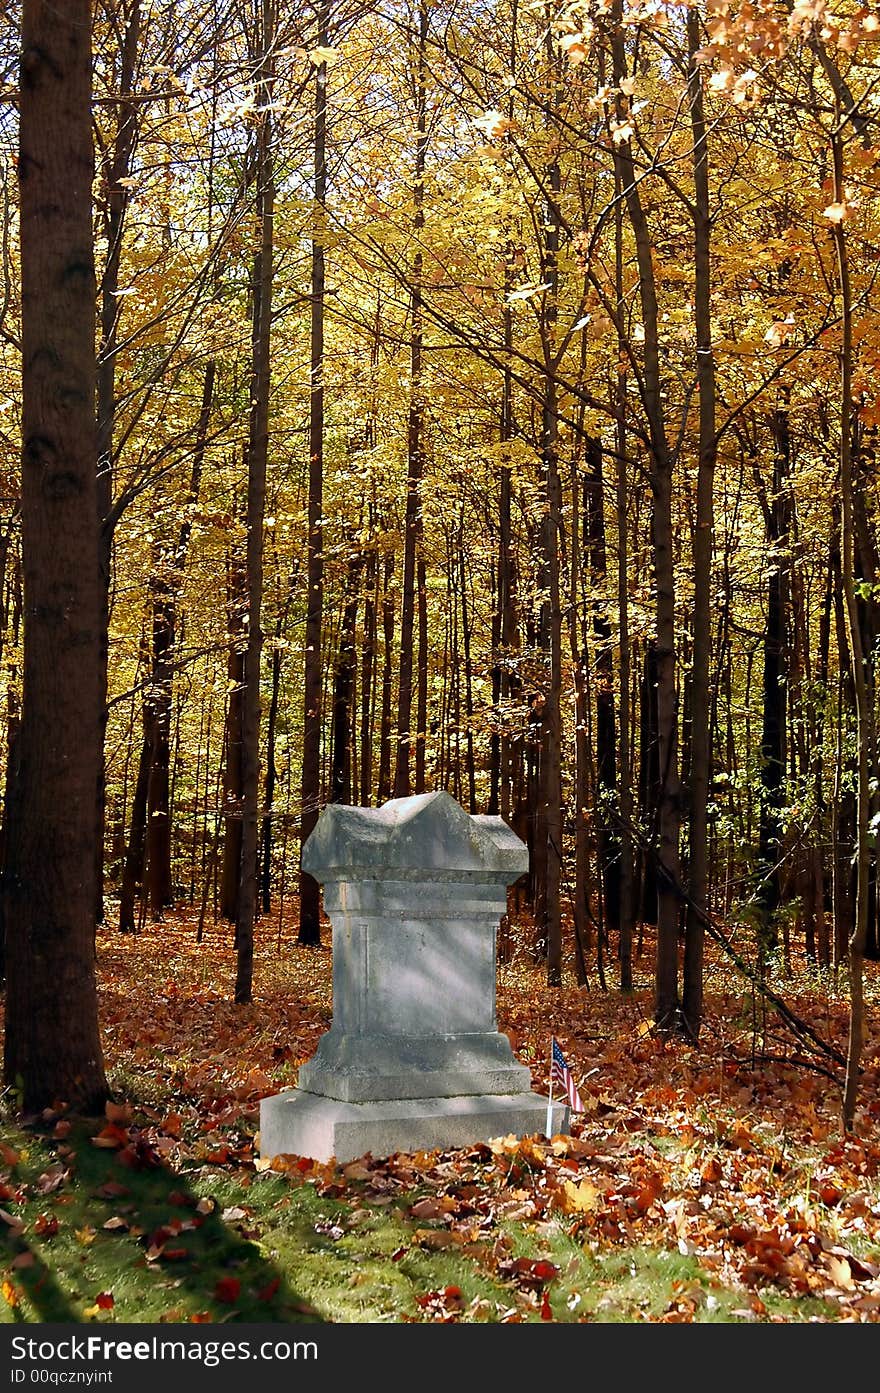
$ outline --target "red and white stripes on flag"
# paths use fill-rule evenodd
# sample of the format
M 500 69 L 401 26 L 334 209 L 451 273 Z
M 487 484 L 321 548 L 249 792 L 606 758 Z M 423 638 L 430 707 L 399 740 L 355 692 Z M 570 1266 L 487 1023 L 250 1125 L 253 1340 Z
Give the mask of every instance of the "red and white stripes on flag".
M 552 1041 L 551 1057 L 550 1085 L 552 1094 L 554 1083 L 558 1083 L 567 1099 L 568 1105 L 572 1111 L 583 1112 L 583 1105 L 570 1069 L 555 1038 L 551 1037 Z

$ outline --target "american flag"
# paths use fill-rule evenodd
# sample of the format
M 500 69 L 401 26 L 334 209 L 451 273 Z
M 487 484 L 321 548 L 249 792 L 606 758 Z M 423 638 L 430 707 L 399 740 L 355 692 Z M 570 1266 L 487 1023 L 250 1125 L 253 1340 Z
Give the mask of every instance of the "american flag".
M 554 1082 L 558 1082 L 566 1095 L 569 1107 L 574 1111 L 583 1112 L 583 1105 L 572 1075 L 556 1039 L 552 1036 L 551 1065 L 551 1089 Z

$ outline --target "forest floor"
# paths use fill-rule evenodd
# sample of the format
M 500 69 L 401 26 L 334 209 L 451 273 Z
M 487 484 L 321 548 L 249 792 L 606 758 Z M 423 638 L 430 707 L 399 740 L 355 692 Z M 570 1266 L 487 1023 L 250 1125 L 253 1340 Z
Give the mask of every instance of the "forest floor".
M 869 1029 L 855 1139 L 841 1138 L 839 1086 L 828 1075 L 793 1060 L 796 1044 L 731 967 L 712 958 L 707 972 L 705 1025 L 699 1051 L 653 1033 L 650 944 L 636 960 L 636 990 L 625 995 L 595 984 L 548 989 L 528 950 L 528 927 L 514 928 L 512 958 L 498 968 L 498 1019 L 539 1090 L 546 1091 L 549 1036 L 558 1036 L 587 1107 L 567 1137 L 496 1140 L 462 1150 L 364 1158 L 342 1167 L 258 1157 L 259 1098 L 291 1084 L 331 1019 L 331 951 L 296 947 L 290 927 L 268 918 L 259 925 L 253 1005 L 231 1003 L 234 962 L 228 925 L 210 926 L 197 944 L 195 915 L 183 910 L 129 938 L 107 928 L 98 935 L 101 1026 L 114 1101 L 99 1122 L 70 1117 L 63 1101 L 42 1117 L 17 1121 L 8 1094 L 0 1111 L 0 1321 L 565 1322 L 880 1322 L 880 964 L 866 965 Z M 847 1004 L 845 977 L 806 969 L 774 980 L 774 989 L 826 1040 L 845 1051 Z

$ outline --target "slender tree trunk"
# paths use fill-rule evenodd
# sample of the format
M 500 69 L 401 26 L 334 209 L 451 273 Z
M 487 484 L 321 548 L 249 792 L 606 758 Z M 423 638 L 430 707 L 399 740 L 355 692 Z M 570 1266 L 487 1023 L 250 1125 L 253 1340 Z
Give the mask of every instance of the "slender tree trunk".
M 61 1100 L 80 1112 L 100 1111 L 107 1095 L 98 1025 L 94 951 L 97 867 L 95 802 L 99 776 L 102 697 L 100 682 L 101 607 L 97 566 L 95 280 L 92 234 L 91 7 L 87 0 L 70 0 L 63 8 L 24 0 L 21 35 L 19 156 L 22 318 L 22 540 L 24 607 L 23 697 L 9 810 L 3 890 L 7 956 L 4 1080 L 25 1111 L 36 1111 Z
M 861 1062 L 865 1040 L 864 959 L 868 924 L 870 855 L 870 778 L 874 754 L 874 723 L 867 678 L 867 667 L 855 587 L 856 549 L 853 508 L 853 476 L 851 450 L 854 411 L 853 392 L 853 309 L 847 240 L 842 220 L 831 224 L 838 269 L 842 315 L 841 374 L 840 435 L 841 555 L 846 610 L 848 654 L 856 706 L 857 768 L 856 801 L 856 879 L 855 916 L 848 944 L 850 1011 L 847 1059 L 842 1108 L 842 1121 L 845 1134 L 853 1131 Z M 844 202 L 844 165 L 840 103 L 837 99 L 835 132 L 832 138 L 834 200 Z
M 324 356 L 325 251 L 324 246 L 327 182 L 326 143 L 327 101 L 327 65 L 323 62 L 316 67 L 314 109 L 313 178 L 313 209 L 314 233 L 311 252 L 310 373 L 307 601 L 300 837 L 300 850 L 317 822 L 321 799 L 322 661 L 324 564 L 323 539 Z M 320 944 L 320 893 L 317 880 L 300 870 L 300 912 L 298 940 L 303 946 Z M 318 15 L 318 45 L 326 48 L 329 40 L 329 0 L 321 0 Z
M 138 132 L 137 107 L 132 98 L 141 30 L 141 0 L 123 0 L 121 17 L 124 25 L 120 54 L 115 140 L 103 163 L 102 172 L 106 193 L 103 211 L 103 227 L 107 240 L 107 257 L 100 283 L 100 350 L 97 369 L 97 460 L 96 505 L 99 527 L 97 545 L 101 613 L 100 624 L 99 678 L 101 703 L 99 768 L 96 789 L 96 916 L 99 923 L 104 920 L 104 854 L 106 807 L 105 743 L 107 720 L 110 602 L 114 519 L 113 514 L 113 488 L 116 369 L 120 313 L 125 302 L 118 296 L 124 222 L 129 198 L 128 180 Z
M 558 408 L 556 328 L 560 224 L 561 170 L 557 159 L 552 159 L 545 170 L 547 195 L 542 256 L 542 278 L 548 287 L 541 326 L 543 365 L 542 400 L 542 459 L 545 483 L 545 507 L 542 531 L 542 551 L 546 569 L 548 589 L 549 680 L 543 709 L 541 766 L 542 770 L 541 800 L 546 841 L 546 878 L 543 904 L 548 986 L 560 986 L 562 979 L 562 925 L 561 898 L 563 855 L 562 740 L 562 616 L 560 570 L 562 526 L 562 494 L 558 463 Z M 548 32 L 547 45 L 548 65 L 552 71 L 559 60 Z
M 244 676 L 244 652 L 242 643 L 244 574 L 238 556 L 230 560 L 227 601 L 229 644 L 227 663 L 227 680 L 228 700 L 226 713 L 222 789 L 223 817 L 223 844 L 220 874 L 220 914 L 233 924 L 237 920 L 241 857 L 242 827 L 242 743 Z
M 330 794 L 330 802 L 352 804 L 352 698 L 356 665 L 356 633 L 359 581 L 364 557 L 355 554 L 348 563 L 347 594 L 341 621 L 333 683 Z
M 605 923 L 608 929 L 618 932 L 620 924 L 620 862 L 619 841 L 615 833 L 613 813 L 617 797 L 617 780 L 615 750 L 615 708 L 612 634 L 604 600 L 607 572 L 604 503 L 603 457 L 601 441 L 592 437 L 586 444 L 587 470 L 583 483 L 583 508 L 584 548 L 589 567 L 593 638 L 595 646 L 596 754 L 597 778 L 595 819 L 598 837 L 598 867 L 602 884 Z
M 762 958 L 774 950 L 777 941 L 776 916 L 781 900 L 780 868 L 783 849 L 782 808 L 785 800 L 784 787 L 786 764 L 785 739 L 787 720 L 786 644 L 787 624 L 787 580 L 790 507 L 790 465 L 791 443 L 787 391 L 783 389 L 774 418 L 774 467 L 772 495 L 764 507 L 768 546 L 775 553 L 768 578 L 768 609 L 765 635 L 762 691 L 763 707 L 761 750 L 761 776 L 762 792 L 759 829 L 759 880 L 757 899 L 761 915 L 759 948 Z
M 360 787 L 359 800 L 362 806 L 370 806 L 372 799 L 373 777 L 373 745 L 374 683 L 376 667 L 377 635 L 377 601 L 378 557 L 375 547 L 370 547 L 365 560 L 364 613 L 360 671 Z
M 702 1018 L 704 916 L 708 906 L 708 812 L 711 752 L 710 657 L 711 653 L 711 575 L 714 516 L 714 482 L 716 458 L 715 379 L 711 316 L 711 228 L 708 154 L 702 84 L 702 68 L 695 59 L 700 46 L 700 16 L 695 8 L 687 12 L 689 60 L 689 98 L 693 144 L 694 200 L 694 307 L 696 338 L 696 372 L 699 397 L 699 425 L 696 521 L 693 548 L 693 648 L 690 683 L 691 712 L 689 858 L 689 902 L 686 919 L 682 990 L 682 1028 L 692 1041 L 698 1041 Z
M 246 573 L 248 626 L 244 678 L 242 734 L 242 833 L 240 875 L 235 937 L 237 956 L 235 1002 L 246 1003 L 252 999 L 254 933 L 258 896 L 261 698 L 263 570 L 263 546 L 269 431 L 269 405 L 271 381 L 271 335 L 273 278 L 274 174 L 272 111 L 274 70 L 275 0 L 263 0 L 259 8 L 260 37 L 259 122 L 257 129 L 257 202 L 259 246 L 254 262 L 251 408 L 249 420 Z
M 617 569 L 619 710 L 618 733 L 618 805 L 620 816 L 618 839 L 620 851 L 619 912 L 619 959 L 621 992 L 633 989 L 632 964 L 633 931 L 635 912 L 635 884 L 632 827 L 633 805 L 630 745 L 630 698 L 632 669 L 629 622 L 627 433 L 626 424 L 627 394 L 627 375 L 619 370 L 615 402 L 617 417 L 615 437 L 617 456 L 615 499 L 617 518 Z M 618 302 L 622 304 L 624 291 L 623 262 L 623 226 L 624 210 L 621 198 L 621 172 L 619 163 L 615 161 L 615 292 Z M 618 327 L 618 350 L 621 363 L 625 361 L 621 323 Z
M 381 806 L 391 796 L 392 746 L 392 708 L 394 651 L 395 605 L 392 583 L 394 572 L 394 553 L 388 550 L 384 560 L 382 601 L 383 661 L 379 739 L 380 753 L 377 787 L 377 804 Z
M 679 836 L 681 819 L 678 762 L 678 705 L 673 524 L 672 520 L 673 456 L 669 446 L 663 402 L 658 302 L 651 233 L 641 196 L 633 155 L 628 140 L 614 144 L 624 202 L 635 242 L 644 337 L 641 394 L 651 444 L 650 473 L 652 501 L 651 533 L 656 597 L 655 658 L 656 664 L 657 753 L 659 774 L 659 797 L 656 822 L 657 878 L 657 951 L 655 977 L 655 1022 L 663 1033 L 674 1027 L 678 1010 Z M 611 19 L 614 86 L 627 76 L 621 0 L 614 0 Z M 628 99 L 619 94 L 616 98 L 618 119 L 625 118 Z
M 399 666 L 396 758 L 394 780 L 394 797 L 404 797 L 410 793 L 410 757 L 424 731 L 412 732 L 413 663 L 417 593 L 417 559 L 421 534 L 421 486 L 424 467 L 424 410 L 422 374 L 423 337 L 423 294 L 421 285 L 423 262 L 421 237 L 424 226 L 424 175 L 427 144 L 427 47 L 429 12 L 427 0 L 420 0 L 417 45 L 416 106 L 416 142 L 413 228 L 415 247 L 412 270 L 410 357 L 410 392 L 407 441 L 408 474 L 405 516 Z M 420 651 L 419 675 L 428 655 Z
M 287 611 L 286 606 L 276 620 L 275 643 L 272 652 L 270 701 L 267 719 L 264 815 L 262 820 L 260 858 L 261 862 L 260 882 L 261 892 L 261 913 L 268 916 L 271 909 L 272 861 L 274 837 L 274 805 L 276 785 L 278 779 L 276 745 L 281 683 L 282 655 L 281 639 Z

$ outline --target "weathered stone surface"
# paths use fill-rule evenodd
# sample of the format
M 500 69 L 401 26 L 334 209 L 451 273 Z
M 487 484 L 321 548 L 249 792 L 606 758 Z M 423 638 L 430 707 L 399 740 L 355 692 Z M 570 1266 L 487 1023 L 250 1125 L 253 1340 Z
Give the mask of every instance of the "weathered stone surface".
M 393 1151 L 462 1145 L 500 1134 L 543 1131 L 547 1101 L 532 1092 L 529 1070 L 515 1059 L 507 1037 L 497 1031 L 495 999 L 496 928 L 506 908 L 506 887 L 528 869 L 527 848 L 500 817 L 470 816 L 447 794 L 440 792 L 393 800 L 378 810 L 329 805 L 303 848 L 303 867 L 324 885 L 324 906 L 333 926 L 333 1021 L 312 1058 L 300 1068 L 297 1090 L 262 1102 L 260 1151 L 265 1157 L 285 1152 L 325 1159 Z M 561 1125 L 562 1106 L 554 1115 Z
M 398 1151 L 450 1149 L 509 1135 L 522 1136 L 545 1132 L 547 1100 L 535 1094 L 442 1097 L 355 1104 L 317 1096 L 296 1088 L 263 1101 L 261 1112 L 261 1155 L 270 1156 L 293 1153 L 325 1162 L 333 1157 L 344 1163 L 370 1151 L 377 1158 Z M 563 1130 L 565 1105 L 553 1102 L 553 1134 Z

